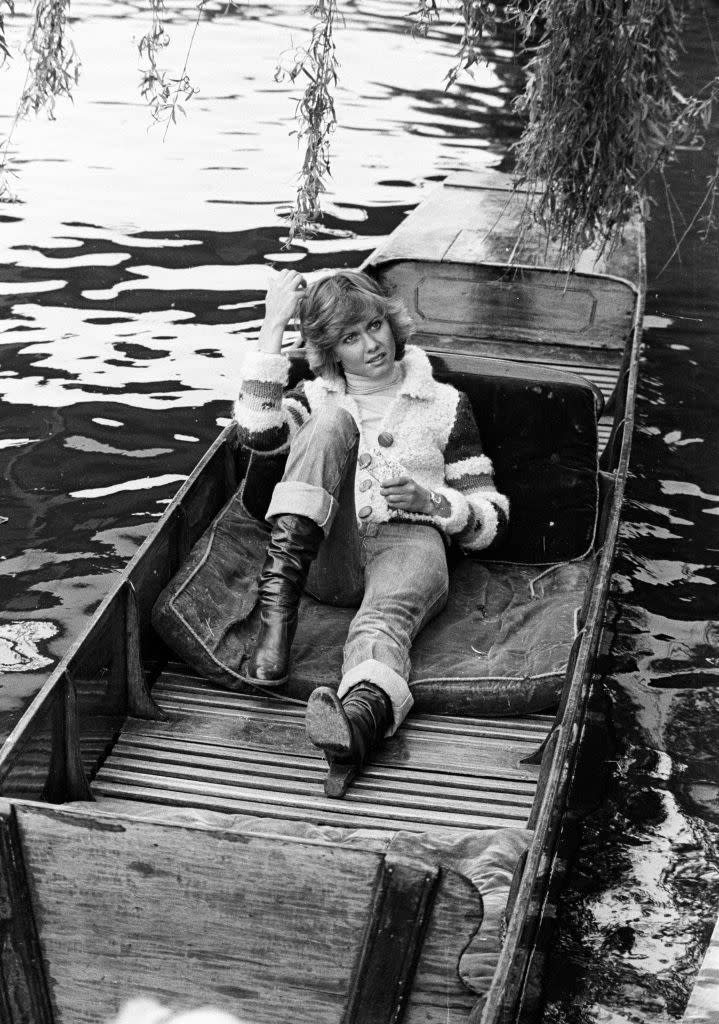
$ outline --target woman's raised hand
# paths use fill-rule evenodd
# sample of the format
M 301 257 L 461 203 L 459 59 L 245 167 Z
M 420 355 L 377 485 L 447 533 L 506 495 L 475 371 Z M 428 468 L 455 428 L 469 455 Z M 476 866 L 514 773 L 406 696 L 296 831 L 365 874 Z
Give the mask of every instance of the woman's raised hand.
M 265 315 L 259 337 L 259 350 L 270 353 L 280 353 L 283 334 L 288 323 L 295 314 L 298 303 L 306 287 L 305 277 L 295 271 L 284 270 L 271 275 L 265 301 Z

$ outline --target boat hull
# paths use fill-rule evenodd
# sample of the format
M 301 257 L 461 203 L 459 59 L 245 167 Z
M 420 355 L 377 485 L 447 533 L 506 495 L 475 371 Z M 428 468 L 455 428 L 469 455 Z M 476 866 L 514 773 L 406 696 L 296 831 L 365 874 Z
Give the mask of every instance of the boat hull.
M 8 907 L 32 906 L 11 933 L 3 997 L 9 1022 L 98 1020 L 124 998 L 141 993 L 219 1004 L 260 1022 L 280 1019 L 290 1000 L 299 1021 L 442 1021 L 531 1019 L 540 995 L 541 946 L 561 865 L 557 853 L 585 730 L 629 462 L 644 293 L 643 240 L 638 226 L 608 260 L 585 254 L 573 269 L 521 230 L 521 200 L 495 172 L 448 183 L 369 259 L 365 267 L 408 303 L 419 324 L 417 340 L 430 352 L 438 374 L 471 391 L 491 453 L 511 483 L 512 447 L 502 452 L 502 437 L 526 427 L 557 442 L 575 398 L 591 423 L 592 522 L 572 520 L 573 544 L 562 550 L 570 526 L 553 531 L 562 499 L 547 490 L 554 451 L 550 443 L 544 471 L 514 496 L 517 549 L 504 562 L 476 563 L 472 578 L 484 580 L 484 607 L 470 588 L 464 615 L 417 647 L 413 683 L 420 711 L 345 801 L 329 801 L 320 793 L 321 758 L 303 742 L 300 705 L 318 678 L 312 667 L 288 704 L 221 689 L 210 672 L 179 663 L 151 621 L 160 595 L 173 588 L 248 472 L 231 426 L 217 439 L 27 711 L 0 753 L 0 846 Z M 505 863 L 501 894 L 484 892 L 485 908 L 495 906 L 492 928 L 482 921 L 482 885 L 491 872 L 446 855 L 452 844 L 512 834 L 518 843 Z M 518 579 L 531 602 L 545 600 L 540 644 L 517 640 L 512 656 L 523 671 L 481 674 L 501 636 L 508 651 L 528 611 L 517 606 Z M 462 951 L 482 931 L 495 944 L 481 992 L 459 976 Z M 511 379 L 514 393 L 536 398 L 536 416 L 511 418 L 512 403 L 491 403 Z M 448 658 L 459 646 L 470 650 L 474 672 L 453 681 Z M 212 814 L 258 818 L 255 831 L 234 834 Z M 399 857 L 364 832 L 410 836 Z M 550 674 L 525 670 L 529 660 L 555 645 Z M 556 599 L 559 577 L 572 579 L 560 632 Z M 538 557 L 537 540 L 556 545 L 548 561 Z M 296 827 L 325 830 L 298 838 Z M 531 499 L 535 520 L 521 522 Z

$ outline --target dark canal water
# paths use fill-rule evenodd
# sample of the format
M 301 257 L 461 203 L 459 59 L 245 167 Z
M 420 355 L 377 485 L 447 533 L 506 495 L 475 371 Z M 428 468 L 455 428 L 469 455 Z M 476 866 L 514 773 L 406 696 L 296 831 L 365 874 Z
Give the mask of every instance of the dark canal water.
M 139 101 L 136 43 L 148 26 L 145 4 L 75 0 L 72 30 L 84 67 L 74 105 L 60 104 L 57 122 L 23 122 L 13 136 L 15 187 L 22 203 L 0 207 L 3 267 L 0 273 L 0 455 L 4 484 L 0 505 L 0 739 L 6 734 L 69 644 L 228 416 L 241 350 L 258 332 L 268 266 L 284 263 L 308 271 L 357 264 L 438 179 L 457 168 L 500 163 L 517 131 L 509 106 L 519 81 L 508 49 L 497 46 L 490 64 L 448 98 L 441 84 L 459 35 L 450 27 L 422 41 L 406 34 L 402 0 L 348 0 L 340 37 L 341 77 L 333 179 L 324 231 L 312 241 L 283 254 L 280 208 L 292 193 L 298 154 L 287 133 L 294 93 L 273 83 L 275 57 L 301 37 L 303 2 L 208 7 L 193 49 L 190 72 L 200 91 L 164 143 Z M 648 235 L 650 290 L 631 478 L 614 585 L 616 640 L 607 664 L 608 776 L 601 804 L 588 820 L 560 912 L 560 925 L 550 964 L 547 1021 L 660 1022 L 680 1015 L 719 904 L 719 632 L 717 591 L 719 550 L 719 359 L 719 274 L 716 243 L 702 247 L 693 232 L 677 261 L 661 271 L 673 245 L 665 206 L 658 205 Z M 719 28 L 716 2 L 692 8 L 685 63 L 695 82 L 716 72 L 710 27 Z M 691 218 L 711 166 L 709 158 L 691 150 L 670 175 L 684 217 Z M 192 4 L 173 3 L 173 44 L 167 64 L 181 68 L 194 17 Z M 24 73 L 19 58 L 3 76 L 0 134 L 6 134 Z M 17 46 L 28 26 L 28 4 L 22 3 L 11 25 Z

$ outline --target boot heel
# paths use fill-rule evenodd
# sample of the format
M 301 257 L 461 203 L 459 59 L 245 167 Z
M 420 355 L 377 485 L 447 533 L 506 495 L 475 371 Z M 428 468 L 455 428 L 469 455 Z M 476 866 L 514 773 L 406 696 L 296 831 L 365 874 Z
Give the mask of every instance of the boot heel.
M 330 798 L 343 798 L 345 795 L 358 773 L 357 766 L 350 764 L 345 764 L 328 759 L 328 771 L 324 783 L 324 791 L 326 796 Z
M 330 687 L 322 686 L 315 689 L 309 697 L 305 721 L 307 736 L 314 745 L 320 747 L 329 759 L 333 759 L 338 755 L 348 757 L 352 750 L 352 732 L 341 703 L 335 692 Z
M 341 702 L 334 690 L 326 686 L 317 687 L 309 697 L 306 716 L 306 731 L 311 742 L 322 749 L 329 765 L 324 787 L 327 797 L 343 797 L 353 780 L 381 741 L 391 718 L 391 702 L 380 688 L 369 682 L 359 682 Z

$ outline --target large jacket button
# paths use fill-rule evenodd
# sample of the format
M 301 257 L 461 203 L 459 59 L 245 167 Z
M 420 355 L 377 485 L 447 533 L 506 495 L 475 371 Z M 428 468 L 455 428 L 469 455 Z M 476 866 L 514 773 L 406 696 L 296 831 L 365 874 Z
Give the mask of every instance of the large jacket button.
M 358 513 L 359 517 L 364 519 L 371 515 L 372 511 L 372 507 L 368 505 L 360 508 Z
M 360 468 L 364 469 L 371 465 L 372 461 L 372 456 L 368 453 L 361 453 L 358 458 L 358 464 Z
M 378 441 L 379 445 L 386 448 L 392 446 L 394 442 L 394 437 L 390 432 L 382 431 L 378 436 Z
M 359 484 L 359 490 L 362 492 L 366 491 L 372 487 L 372 480 L 365 478 Z

